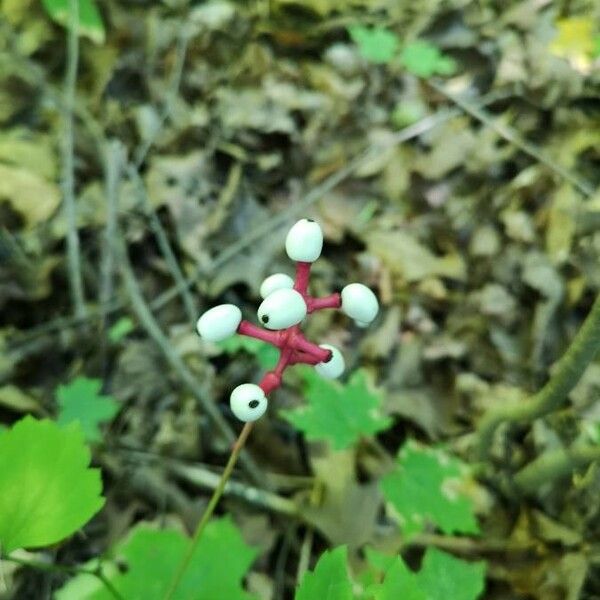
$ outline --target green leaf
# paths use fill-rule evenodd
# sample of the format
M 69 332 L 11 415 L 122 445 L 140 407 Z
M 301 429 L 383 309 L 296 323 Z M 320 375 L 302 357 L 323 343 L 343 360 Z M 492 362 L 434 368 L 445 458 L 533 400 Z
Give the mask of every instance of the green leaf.
M 76 424 L 63 428 L 48 420 L 36 420 L 29 416 L 17 422 L 10 430 L 0 432 L 0 548 L 7 553 L 15 549 L 45 546 L 56 543 L 69 536 L 85 524 L 105 503 L 101 494 L 102 487 L 99 469 L 89 469 L 91 454 L 84 442 L 82 432 Z
M 59 407 L 57 422 L 62 425 L 78 421 L 87 440 L 93 442 L 101 441 L 101 434 L 99 428 L 99 424 L 112 420 L 119 410 L 119 403 L 110 396 L 104 396 L 99 393 L 103 382 L 98 379 L 91 379 L 84 377 L 78 377 L 66 385 L 62 385 L 57 388 L 56 396 Z
M 373 596 L 373 600 L 398 600 L 400 597 L 403 600 L 431 600 L 421 589 L 416 575 L 408 569 L 401 557 L 395 557 L 390 567 L 386 570 L 384 579 L 382 583 L 371 588 Z M 451 595 L 446 598 L 451 598 Z
M 434 548 L 427 548 L 420 571 L 416 573 L 409 570 L 400 556 L 389 556 L 367 548 L 367 558 L 370 566 L 377 571 L 386 573 L 383 582 L 368 586 L 366 597 L 373 600 L 395 600 L 401 598 L 405 600 L 475 600 L 484 590 L 486 565 L 484 561 L 474 563 L 461 560 Z
M 78 31 L 79 35 L 87 37 L 97 44 L 102 44 L 105 40 L 105 30 L 103 22 L 94 0 L 78 0 Z M 70 0 L 42 0 L 42 3 L 47 13 L 54 21 L 67 28 L 69 27 L 70 17 Z
M 267 369 L 272 368 L 277 362 L 279 355 L 279 351 L 274 347 L 260 340 L 244 336 L 233 336 L 219 343 L 218 346 L 228 354 L 231 355 L 244 351 L 256 357 L 261 367 Z
M 481 596 L 485 586 L 485 579 L 486 563 L 482 561 L 478 562 L 468 562 L 454 557 L 435 548 L 429 547 L 426 552 L 421 569 L 417 575 L 418 582 L 421 588 L 425 593 L 428 600 L 475 600 Z
M 598 36 L 595 36 L 593 41 L 592 56 L 595 59 L 600 57 L 600 35 L 596 35 Z
M 332 550 L 325 551 L 320 557 L 313 571 L 305 574 L 295 595 L 295 600 L 353 600 L 352 586 L 347 569 L 347 549 L 344 545 Z
M 384 495 L 400 515 L 402 532 L 408 536 L 422 531 L 428 522 L 436 525 L 445 533 L 478 533 L 479 530 L 471 502 L 460 490 L 466 479 L 464 465 L 457 459 L 440 450 L 436 450 L 418 445 L 413 441 L 408 441 L 398 453 L 396 469 L 381 480 L 381 487 Z
M 243 590 L 241 583 L 243 578 L 256 556 L 256 550 L 246 545 L 231 519 L 227 517 L 211 521 L 207 526 L 195 550 L 190 563 L 174 595 L 172 600 L 213 600 L 220 598 L 231 600 L 251 600 L 252 596 Z M 158 530 L 150 528 L 147 524 L 141 524 L 132 530 L 128 538 L 116 546 L 113 553 L 117 560 L 127 566 L 126 572 L 114 569 L 106 574 L 121 596 L 129 600 L 162 600 L 192 540 L 175 530 Z M 93 576 L 78 575 L 64 586 L 57 594 L 57 600 L 115 600 L 101 583 L 92 583 Z
M 405 46 L 402 51 L 400 57 L 401 62 L 407 70 L 416 75 L 422 77 L 429 77 L 435 74 L 444 75 L 450 75 L 454 73 L 456 69 L 456 62 L 451 58 L 443 55 L 437 47 L 430 43 L 422 40 L 418 40 Z
M 135 327 L 133 321 L 128 317 L 122 317 L 112 325 L 108 332 L 108 336 L 111 342 L 116 343 L 120 341 L 130 333 Z
M 383 28 L 375 27 L 373 29 L 357 25 L 347 28 L 351 38 L 358 46 L 360 53 L 363 57 L 371 62 L 381 64 L 386 64 L 390 62 L 396 53 L 399 45 L 397 36 L 392 32 Z
M 382 401 L 381 392 L 373 389 L 367 383 L 367 377 L 364 370 L 358 370 L 351 377 L 347 385 L 343 386 L 337 382 L 321 378 L 313 370 L 307 370 L 305 377 L 307 406 L 291 411 L 282 411 L 282 415 L 298 429 L 304 432 L 308 439 L 324 439 L 329 441 L 336 450 L 348 448 L 361 437 L 374 434 L 389 427 L 392 422 L 390 418 L 381 416 L 378 412 Z

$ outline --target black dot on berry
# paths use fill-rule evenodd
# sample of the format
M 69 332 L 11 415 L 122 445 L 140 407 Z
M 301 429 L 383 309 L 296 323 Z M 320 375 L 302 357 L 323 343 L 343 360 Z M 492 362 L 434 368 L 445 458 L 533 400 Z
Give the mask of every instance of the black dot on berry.
M 309 219 L 311 218 L 305 220 L 308 222 L 314 222 L 314 219 Z
M 251 400 L 248 404 L 249 408 L 254 409 L 258 407 L 259 405 L 259 401 L 257 400 Z
M 261 317 L 261 321 L 266 324 L 267 323 L 269 322 L 269 318 L 268 315 L 264 315 Z

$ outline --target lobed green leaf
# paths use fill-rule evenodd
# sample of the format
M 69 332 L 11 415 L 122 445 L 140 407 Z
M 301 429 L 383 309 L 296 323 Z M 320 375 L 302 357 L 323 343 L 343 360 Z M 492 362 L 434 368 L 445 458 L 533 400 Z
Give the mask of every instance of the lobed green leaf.
M 29 416 L 16 423 L 10 430 L 0 431 L 0 549 L 8 553 L 18 548 L 42 547 L 59 542 L 79 529 L 97 513 L 104 504 L 104 499 L 101 495 L 102 486 L 99 469 L 89 469 L 91 455 L 78 425 L 74 424 L 64 428 L 49 420 L 37 420 Z
M 313 371 L 307 369 L 305 377 L 307 406 L 291 411 L 281 411 L 282 416 L 300 430 L 304 432 L 308 439 L 323 439 L 329 441 L 334 449 L 339 450 L 351 447 L 360 437 L 372 435 L 389 427 L 392 422 L 390 418 L 382 416 L 379 412 L 382 401 L 382 393 L 368 384 L 366 372 L 362 370 L 355 371 L 345 386 L 337 382 L 321 378 Z
M 331 550 L 325 551 L 320 557 L 313 571 L 305 574 L 295 594 L 295 600 L 353 600 L 352 585 L 347 570 L 347 549 L 344 545 Z
M 422 531 L 428 523 L 436 525 L 445 533 L 478 533 L 479 529 L 470 499 L 460 491 L 466 479 L 466 470 L 464 465 L 457 459 L 442 451 L 418 445 L 413 441 L 408 441 L 399 452 L 395 470 L 381 480 L 381 487 L 385 498 L 391 503 L 401 519 L 401 527 L 404 534 L 409 536 Z
M 57 388 L 56 395 L 59 410 L 57 421 L 61 426 L 74 422 L 78 422 L 87 440 L 93 442 L 97 442 L 101 440 L 100 424 L 112 420 L 119 410 L 119 404 L 113 397 L 99 394 L 102 384 L 101 380 L 82 377 L 78 377 L 66 385 L 62 385 Z
M 209 523 L 205 529 L 188 567 L 173 596 L 173 600 L 215 600 L 219 598 L 230 600 L 251 600 L 252 596 L 242 589 L 242 579 L 256 556 L 256 550 L 246 545 L 239 531 L 229 518 L 222 518 Z M 119 565 L 125 565 L 126 569 L 109 568 L 105 573 L 113 586 L 126 600 L 159 600 L 163 599 L 186 552 L 191 540 L 178 531 L 169 529 L 161 530 L 153 529 L 147 524 L 141 524 L 131 531 L 129 536 L 112 550 Z M 81 574 L 69 581 L 56 595 L 57 600 L 113 600 L 112 594 L 93 576 Z

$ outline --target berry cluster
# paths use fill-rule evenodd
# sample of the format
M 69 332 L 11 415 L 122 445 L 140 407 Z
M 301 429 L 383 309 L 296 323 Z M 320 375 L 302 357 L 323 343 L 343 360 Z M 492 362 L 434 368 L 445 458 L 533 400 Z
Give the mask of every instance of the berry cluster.
M 302 219 L 291 228 L 287 236 L 285 245 L 288 256 L 296 262 L 296 275 L 294 280 L 286 274 L 278 273 L 270 276 L 264 280 L 260 287 L 260 293 L 263 300 L 258 309 L 258 319 L 267 329 L 260 328 L 242 318 L 241 310 L 233 304 L 223 304 L 210 309 L 201 316 L 197 324 L 198 333 L 205 340 L 215 342 L 223 340 L 236 333 L 262 340 L 280 349 L 279 359 L 274 369 L 266 374 L 258 385 L 247 382 L 236 387 L 230 395 L 230 406 L 236 417 L 245 422 L 257 420 L 265 413 L 268 404 L 267 395 L 281 385 L 283 371 L 289 366 L 300 363 L 312 365 L 321 376 L 328 378 L 337 378 L 343 373 L 345 366 L 343 356 L 336 347 L 326 344 L 317 345 L 308 341 L 301 332 L 300 324 L 307 314 L 326 308 L 339 308 L 361 327 L 367 327 L 376 316 L 379 308 L 377 299 L 371 290 L 362 284 L 354 283 L 345 286 L 341 292 L 318 298 L 309 295 L 308 290 L 310 271 L 313 262 L 321 255 L 323 236 L 320 226 L 311 219 Z

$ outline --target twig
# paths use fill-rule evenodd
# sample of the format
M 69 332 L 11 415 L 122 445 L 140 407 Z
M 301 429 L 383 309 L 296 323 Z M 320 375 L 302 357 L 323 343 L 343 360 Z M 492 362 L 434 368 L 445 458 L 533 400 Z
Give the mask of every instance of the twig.
M 598 446 L 586 446 L 545 452 L 518 472 L 514 477 L 514 483 L 523 494 L 535 494 L 544 485 L 555 482 L 570 475 L 577 469 L 585 467 L 594 461 L 600 461 L 600 445 Z
M 116 139 L 103 144 L 103 158 L 105 174 L 105 187 L 107 214 L 104 232 L 104 244 L 101 268 L 100 306 L 101 316 L 101 332 L 105 330 L 108 306 L 113 294 L 114 258 L 116 246 L 116 235 L 120 179 L 125 157 L 125 152 L 123 147 Z
M 156 127 L 150 136 L 143 142 L 135 153 L 135 158 L 133 164 L 136 170 L 139 170 L 156 140 L 164 124 L 170 116 L 172 111 L 174 101 L 180 87 L 187 51 L 189 40 L 189 32 L 185 22 L 183 22 L 180 29 L 180 33 L 177 43 L 175 63 L 171 77 L 171 81 L 165 98 L 162 113 Z
M 170 243 L 166 232 L 154 210 L 147 195 L 145 187 L 137 169 L 132 164 L 128 168 L 128 174 L 135 187 L 139 199 L 143 205 L 152 230 L 155 236 L 162 254 L 175 282 L 181 291 L 181 295 L 182 301 L 190 322 L 193 326 L 198 318 L 199 312 L 194 300 L 188 288 L 183 284 L 185 278 Z
M 486 460 L 489 455 L 496 429 L 503 423 L 531 422 L 559 408 L 564 402 L 583 374 L 588 365 L 594 358 L 600 349 L 600 294 L 596 299 L 590 312 L 567 350 L 556 366 L 556 371 L 543 388 L 528 400 L 493 407 L 486 412 L 482 418 L 477 429 L 478 439 L 478 452 L 481 460 Z
M 229 479 L 225 486 L 222 494 L 236 496 L 252 504 L 289 516 L 298 516 L 298 506 L 293 501 L 268 491 Z M 168 461 L 168 469 L 174 474 L 191 484 L 214 490 L 218 488 L 221 482 L 222 476 L 202 467 L 186 465 L 178 461 Z
M 247 422 L 244 426 L 239 436 L 234 445 L 230 456 L 226 466 L 221 476 L 219 484 L 214 491 L 201 519 L 197 526 L 187 551 L 164 597 L 164 600 L 171 600 L 185 573 L 196 549 L 202 534 L 212 515 L 225 489 L 227 482 L 230 477 L 242 449 L 253 427 L 253 422 Z
M 406 540 L 401 540 L 399 545 L 398 552 L 407 547 L 419 547 L 426 548 L 432 546 L 454 552 L 464 554 L 477 554 L 503 552 L 513 552 L 518 553 L 531 551 L 536 549 L 540 543 L 535 540 L 523 540 L 525 541 L 506 539 L 475 539 L 468 537 L 462 537 L 423 533 Z
M 585 197 L 591 197 L 594 193 L 593 187 L 587 182 L 553 160 L 533 144 L 524 139 L 520 134 L 513 129 L 502 124 L 488 114 L 481 108 L 453 94 L 432 80 L 426 81 L 433 89 L 453 102 L 465 112 L 495 131 L 502 137 L 536 160 L 543 164 L 551 170 L 570 183 Z
M 83 283 L 80 264 L 80 250 L 76 215 L 74 181 L 74 148 L 73 113 L 75 102 L 79 52 L 78 32 L 79 16 L 79 7 L 78 0 L 69 0 L 69 24 L 67 36 L 67 64 L 64 89 L 65 100 L 63 110 L 63 125 L 64 129 L 62 138 L 63 152 L 63 165 L 62 184 L 65 220 L 67 225 L 67 255 L 70 286 L 75 315 L 79 317 L 84 317 L 86 313 L 84 298 Z
M 103 573 L 99 565 L 97 569 L 91 569 L 83 567 L 58 564 L 19 558 L 9 555 L 1 557 L 2 559 L 22 566 L 44 571 L 49 572 L 90 575 L 98 579 L 106 588 L 111 595 L 117 600 L 126 600 L 118 591 L 110 581 Z
M 197 399 L 204 410 L 228 442 L 233 443 L 235 437 L 231 428 L 218 409 L 207 397 L 181 358 L 174 350 L 152 314 L 141 292 L 132 270 L 123 239 L 119 241 L 120 263 L 122 277 L 133 309 L 137 316 L 142 326 L 157 345 L 171 366 Z M 264 476 L 249 455 L 243 454 L 241 460 L 250 475 L 255 482 L 264 482 Z
M 203 485 L 202 481 L 204 476 L 200 473 L 210 473 L 210 477 L 218 480 L 219 476 L 214 471 L 222 472 L 222 467 L 216 467 L 204 463 L 187 461 L 164 453 L 148 449 L 122 444 L 103 444 L 102 448 L 108 452 L 129 454 L 133 456 L 140 455 L 140 458 L 133 458 L 139 462 L 144 458 L 144 462 L 159 462 L 164 469 L 174 465 L 184 470 L 189 468 L 190 483 L 195 483 L 194 479 L 198 469 L 198 484 Z M 273 485 L 273 489 L 292 491 L 309 489 L 314 483 L 314 477 L 310 476 L 293 475 L 264 471 L 264 475 Z M 212 479 L 207 476 L 206 486 L 213 490 L 216 485 L 211 484 Z M 240 483 L 238 484 L 247 489 L 255 489 Z M 232 485 L 239 485 L 232 481 Z M 234 487 L 231 492 L 235 494 Z M 241 497 L 245 495 L 240 492 Z

